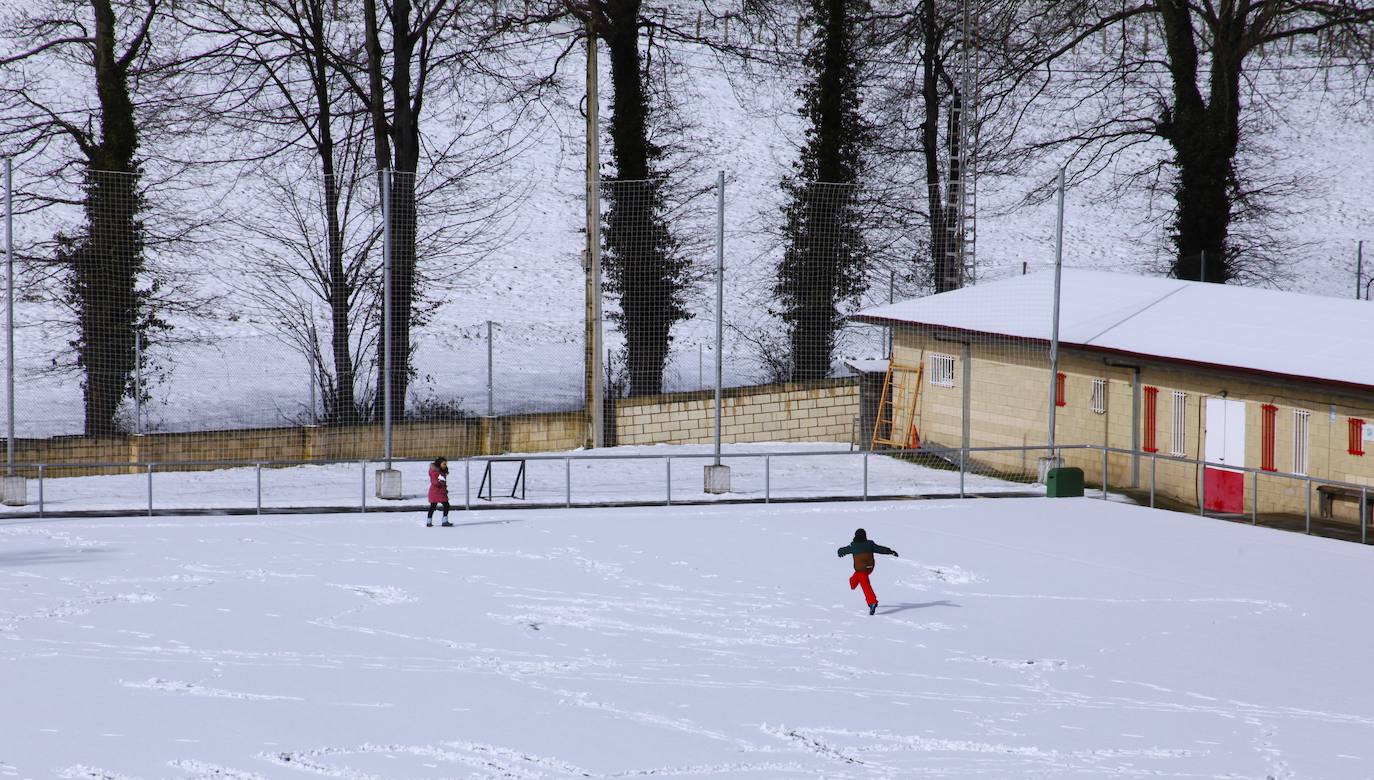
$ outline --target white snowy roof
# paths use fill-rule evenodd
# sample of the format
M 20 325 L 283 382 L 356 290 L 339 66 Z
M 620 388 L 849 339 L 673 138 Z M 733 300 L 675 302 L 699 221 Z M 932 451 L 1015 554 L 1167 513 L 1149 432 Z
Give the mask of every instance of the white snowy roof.
M 883 359 L 848 359 L 844 361 L 844 365 L 856 374 L 883 373 L 887 373 L 889 360 Z
M 1065 268 L 1061 284 L 1060 343 L 1064 345 L 1235 368 L 1287 376 L 1374 387 L 1374 360 L 1369 359 L 1374 333 L 1374 303 L 1242 287 Z M 1054 273 L 1045 271 L 863 310 L 853 319 L 878 324 L 903 323 L 946 327 L 980 333 L 1050 341 Z

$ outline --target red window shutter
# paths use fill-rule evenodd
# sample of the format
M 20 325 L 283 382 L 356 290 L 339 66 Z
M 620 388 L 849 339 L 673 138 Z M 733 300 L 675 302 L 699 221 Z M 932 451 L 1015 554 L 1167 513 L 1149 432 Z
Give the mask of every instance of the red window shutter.
M 1066 405 L 1065 394 L 1065 385 L 1066 375 L 1062 372 L 1058 372 L 1056 378 L 1056 405 L 1061 407 Z
M 1144 390 L 1144 394 L 1143 451 L 1152 453 L 1157 452 L 1156 439 L 1157 397 L 1159 388 L 1147 386 Z
M 1262 411 L 1262 438 L 1261 469 L 1267 471 L 1276 471 L 1275 460 L 1275 443 L 1277 406 L 1266 404 L 1261 407 Z
M 1348 450 L 1351 455 L 1361 456 L 1365 454 L 1363 448 L 1363 428 L 1365 424 L 1365 420 L 1358 418 L 1349 418 L 1349 433 L 1348 437 L 1349 445 Z

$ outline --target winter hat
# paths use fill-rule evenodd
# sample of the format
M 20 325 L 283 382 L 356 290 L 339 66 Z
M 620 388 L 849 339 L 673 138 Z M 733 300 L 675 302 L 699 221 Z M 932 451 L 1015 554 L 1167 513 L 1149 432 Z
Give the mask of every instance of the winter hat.
M 854 541 L 866 541 L 867 537 L 865 529 L 859 527 L 854 533 Z

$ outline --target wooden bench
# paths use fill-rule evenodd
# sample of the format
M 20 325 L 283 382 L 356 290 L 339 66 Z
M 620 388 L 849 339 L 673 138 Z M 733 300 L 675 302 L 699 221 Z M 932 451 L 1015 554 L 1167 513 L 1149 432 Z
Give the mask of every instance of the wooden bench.
M 1319 495 L 1319 513 L 1322 518 L 1331 518 L 1333 514 L 1333 505 L 1336 500 L 1350 501 L 1358 505 L 1361 500 L 1362 491 L 1356 488 L 1328 485 L 1320 485 L 1316 488 Z M 1374 490 L 1367 492 L 1366 507 L 1366 515 L 1374 514 Z

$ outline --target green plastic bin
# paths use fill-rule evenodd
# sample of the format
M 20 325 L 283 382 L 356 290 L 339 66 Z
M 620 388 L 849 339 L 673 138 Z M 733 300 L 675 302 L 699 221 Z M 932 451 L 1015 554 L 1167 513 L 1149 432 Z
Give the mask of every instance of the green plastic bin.
M 1080 497 L 1084 495 L 1084 474 L 1081 468 L 1074 467 L 1061 467 L 1049 469 L 1046 481 L 1048 497 Z

